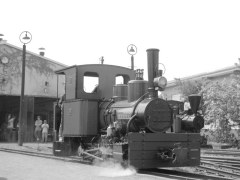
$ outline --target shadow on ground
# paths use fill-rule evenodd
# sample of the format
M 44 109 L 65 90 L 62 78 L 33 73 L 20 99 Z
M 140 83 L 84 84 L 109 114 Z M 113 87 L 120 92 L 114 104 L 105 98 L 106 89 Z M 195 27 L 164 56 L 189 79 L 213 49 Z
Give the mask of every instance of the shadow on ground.
M 1 177 L 0 176 L 0 180 L 7 180 L 7 178 Z

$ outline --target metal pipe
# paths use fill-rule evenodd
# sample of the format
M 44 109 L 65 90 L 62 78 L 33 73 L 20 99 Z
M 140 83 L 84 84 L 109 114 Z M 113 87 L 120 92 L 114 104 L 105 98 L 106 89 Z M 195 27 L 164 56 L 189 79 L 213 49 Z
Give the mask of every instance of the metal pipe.
M 87 151 L 83 151 L 82 154 L 84 154 L 88 156 L 92 157 L 96 159 L 102 160 L 103 162 L 104 159 L 94 155 L 86 152 Z
M 131 69 L 134 70 L 134 56 L 132 54 L 131 59 Z
M 136 116 L 136 114 L 135 114 L 132 116 L 131 117 L 128 122 L 127 125 L 127 134 L 129 131 L 130 125 L 133 121 Z
M 59 79 L 59 75 L 57 73 L 57 102 L 59 100 L 58 97 L 58 87 Z

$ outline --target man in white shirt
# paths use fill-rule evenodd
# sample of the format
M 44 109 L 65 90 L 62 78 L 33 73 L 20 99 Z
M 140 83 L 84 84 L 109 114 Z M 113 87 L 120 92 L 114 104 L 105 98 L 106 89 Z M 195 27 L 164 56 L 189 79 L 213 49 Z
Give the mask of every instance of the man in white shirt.
M 37 141 L 39 141 L 41 136 L 41 129 L 42 121 L 40 117 L 41 116 L 37 116 L 37 120 L 35 122 L 35 137 Z

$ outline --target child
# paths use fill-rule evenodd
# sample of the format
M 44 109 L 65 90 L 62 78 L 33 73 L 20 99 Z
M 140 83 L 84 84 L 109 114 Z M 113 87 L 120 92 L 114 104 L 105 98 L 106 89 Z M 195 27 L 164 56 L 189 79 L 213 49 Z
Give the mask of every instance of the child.
M 47 142 L 48 133 L 49 125 L 48 125 L 46 120 L 44 120 L 44 122 L 41 127 L 42 127 L 42 140 L 43 144 L 45 142 Z

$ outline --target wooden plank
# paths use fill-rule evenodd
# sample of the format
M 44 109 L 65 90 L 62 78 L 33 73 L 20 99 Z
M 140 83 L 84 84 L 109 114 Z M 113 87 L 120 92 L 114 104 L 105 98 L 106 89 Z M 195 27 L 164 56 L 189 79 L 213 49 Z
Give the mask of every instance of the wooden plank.
M 145 160 L 149 159 L 147 160 L 153 159 L 151 160 L 156 160 L 158 158 L 157 153 L 161 152 L 159 151 L 145 151 L 131 150 L 133 151 L 129 151 L 129 158 L 132 160 L 141 160 L 141 159 Z M 189 160 L 193 158 L 198 158 L 199 160 L 200 156 L 200 152 L 194 151 L 195 152 L 188 150 L 190 149 L 185 148 L 181 150 L 185 150 L 185 153 L 182 154 L 180 153 L 176 155 L 179 156 L 179 155 L 183 156 L 183 154 L 184 154 L 187 156 L 183 158 L 185 159 L 189 159 Z
M 200 159 L 200 148 L 190 148 L 189 151 L 189 156 L 192 157 L 199 157 Z
M 173 149 L 174 145 L 174 142 L 133 142 L 129 144 L 129 149 L 132 150 L 159 150 L 161 148 L 172 147 Z M 187 144 L 185 143 L 184 145 L 186 146 Z
M 131 160 L 145 160 L 150 159 L 148 160 L 152 159 L 153 160 L 157 159 L 157 151 L 140 151 L 134 150 L 136 151 L 131 151 L 129 152 L 129 156 Z
M 136 133 L 129 133 L 128 138 L 129 138 L 129 142 L 136 141 L 168 141 L 166 142 L 173 141 L 178 141 L 182 142 L 187 141 L 200 141 L 200 134 L 196 133 L 142 133 L 144 134 Z
M 189 133 L 189 138 L 188 136 L 189 140 L 190 141 L 200 141 L 201 139 L 201 137 L 199 133 Z
M 178 142 L 132 142 L 130 143 L 129 144 L 129 149 L 132 150 L 159 150 L 161 148 L 176 148 L 178 147 L 174 144 L 178 144 Z M 200 143 L 198 142 L 190 142 L 192 143 L 185 142 L 181 142 L 180 145 L 180 147 L 196 148 L 200 148 Z

